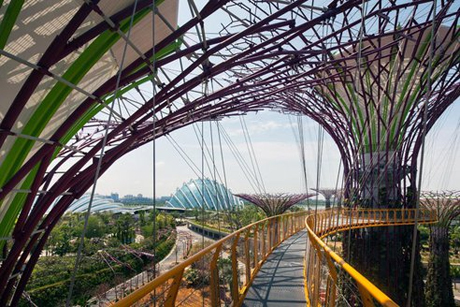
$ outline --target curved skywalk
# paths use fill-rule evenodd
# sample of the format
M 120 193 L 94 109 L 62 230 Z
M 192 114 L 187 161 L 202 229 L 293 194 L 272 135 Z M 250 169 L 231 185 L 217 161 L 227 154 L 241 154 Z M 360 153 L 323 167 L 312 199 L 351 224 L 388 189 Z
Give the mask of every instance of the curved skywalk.
M 247 293 L 242 306 L 251 307 L 274 306 L 300 306 L 305 307 L 307 303 L 305 297 L 304 276 L 303 274 L 304 270 L 303 259 L 305 254 L 307 231 L 303 230 L 287 239 L 276 248 L 268 258 L 259 271 Z

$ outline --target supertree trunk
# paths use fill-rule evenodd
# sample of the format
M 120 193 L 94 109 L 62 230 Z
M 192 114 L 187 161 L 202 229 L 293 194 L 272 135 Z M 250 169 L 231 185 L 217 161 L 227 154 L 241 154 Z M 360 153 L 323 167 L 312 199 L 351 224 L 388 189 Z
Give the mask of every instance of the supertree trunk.
M 343 237 L 343 252 L 346 260 L 378 287 L 400 305 L 406 305 L 410 278 L 410 269 L 413 239 L 413 226 L 392 226 L 379 228 L 368 228 L 346 231 Z M 354 187 L 360 196 L 353 199 L 348 203 L 348 207 L 355 208 L 361 207 L 368 208 L 415 208 L 415 195 L 414 191 L 416 170 L 412 168 L 408 169 L 395 159 L 389 161 L 388 156 L 396 157 L 394 153 L 383 154 L 379 153 L 375 155 L 368 154 L 358 170 L 355 170 L 356 177 Z M 422 268 L 420 256 L 420 245 L 418 241 L 415 252 L 416 257 L 414 271 L 413 293 L 411 305 L 419 307 L 425 306 L 424 298 Z M 408 175 L 408 180 L 401 180 Z
M 429 241 L 430 254 L 428 268 L 426 286 L 426 299 L 428 307 L 443 306 L 450 307 L 450 306 L 454 307 L 455 305 L 452 286 L 452 279 L 450 273 L 449 250 L 449 238 L 448 227 L 438 226 L 432 226 Z
M 344 258 L 349 262 L 361 273 L 366 277 L 385 293 L 390 295 L 393 300 L 400 305 L 405 305 L 407 300 L 411 256 L 412 236 L 412 227 L 400 226 L 398 227 L 372 228 L 345 231 L 343 238 L 343 250 Z M 416 259 L 414 271 L 414 279 L 412 301 L 412 306 L 422 307 L 425 306 L 423 291 L 423 280 L 421 263 L 419 253 L 416 251 Z M 419 244 L 417 244 L 417 251 L 421 250 Z M 355 295 L 349 292 L 349 298 Z

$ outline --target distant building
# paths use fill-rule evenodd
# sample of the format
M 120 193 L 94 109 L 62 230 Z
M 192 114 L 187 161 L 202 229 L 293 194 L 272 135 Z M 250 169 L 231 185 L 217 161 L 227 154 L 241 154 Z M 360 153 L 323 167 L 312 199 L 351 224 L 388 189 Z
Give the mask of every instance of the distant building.
M 169 200 L 171 196 L 160 196 L 162 197 L 158 197 L 157 196 L 156 201 L 160 202 L 164 202 L 165 203 Z
M 104 212 L 109 211 L 113 213 L 128 213 L 133 214 L 138 211 L 149 210 L 150 208 L 143 206 L 126 206 L 122 203 L 114 201 L 111 197 L 99 195 L 95 194 L 93 198 L 91 206 L 91 213 Z M 82 213 L 87 212 L 89 204 L 90 204 L 91 196 L 90 194 L 84 194 L 83 196 L 76 200 L 67 208 L 66 213 Z M 59 201 L 59 197 L 55 202 L 55 204 Z
M 243 205 L 243 201 L 236 197 L 222 184 L 210 179 L 206 179 L 202 180 L 201 179 L 193 180 L 183 184 L 182 187 L 177 189 L 175 193 L 171 196 L 170 200 L 166 202 L 166 205 L 176 208 L 191 209 L 204 207 L 205 210 L 228 210 L 234 207 Z
M 111 193 L 111 197 L 115 202 L 119 201 L 119 194 L 117 193 Z

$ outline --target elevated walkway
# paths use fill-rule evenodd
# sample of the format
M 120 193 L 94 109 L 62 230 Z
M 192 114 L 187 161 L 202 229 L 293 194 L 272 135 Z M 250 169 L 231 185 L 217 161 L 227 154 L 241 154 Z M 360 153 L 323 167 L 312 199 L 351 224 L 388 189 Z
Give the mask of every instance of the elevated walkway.
M 270 254 L 255 278 L 248 290 L 242 306 L 249 307 L 279 306 L 280 307 L 290 306 L 295 307 L 306 307 L 304 271 L 304 262 L 307 234 L 306 230 L 303 230 L 298 233 L 293 235 L 282 243 Z
M 315 214 L 305 211 L 271 217 L 245 227 L 214 243 L 117 302 L 113 306 L 274 306 L 335 306 L 338 298 L 338 273 L 348 275 L 347 284 L 356 289 L 354 301 L 358 300 L 365 306 L 398 306 L 384 293 L 346 262 L 323 242 L 323 238 L 341 231 L 359 228 L 410 225 L 417 221 L 422 224 L 437 222 L 435 212 L 426 210 L 416 211 L 412 209 L 387 209 L 377 210 L 367 209 L 365 210 L 335 210 L 319 211 Z M 197 276 L 194 283 L 190 283 L 189 275 Z M 354 303 L 345 301 L 345 305 Z

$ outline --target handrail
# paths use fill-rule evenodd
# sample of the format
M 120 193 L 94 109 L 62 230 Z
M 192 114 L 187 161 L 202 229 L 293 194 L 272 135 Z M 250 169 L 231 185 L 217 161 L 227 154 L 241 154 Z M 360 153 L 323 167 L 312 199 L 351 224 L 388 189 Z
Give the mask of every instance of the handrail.
M 274 249 L 283 241 L 306 227 L 308 235 L 308 241 L 305 259 L 305 292 L 308 306 L 335 306 L 337 297 L 338 269 L 342 270 L 356 282 L 360 297 L 365 307 L 374 306 L 374 300 L 385 306 L 398 306 L 391 299 L 333 251 L 321 239 L 338 232 L 350 229 L 396 225 L 409 225 L 415 222 L 416 209 L 336 210 L 319 211 L 315 214 L 304 211 L 270 217 L 242 228 L 207 247 L 156 278 L 114 304 L 114 306 L 151 305 L 154 300 L 158 306 L 192 305 L 205 303 L 211 306 L 220 306 L 221 299 L 235 306 L 241 306 L 247 290 L 264 262 Z M 183 277 L 191 269 L 203 270 L 202 280 L 209 278 L 209 282 L 203 283 L 199 289 L 188 289 Z M 419 223 L 432 223 L 436 221 L 435 212 L 420 209 L 418 219 Z M 230 280 L 223 278 L 220 267 L 220 259 L 228 258 L 231 263 L 231 273 Z M 324 267 L 328 270 L 328 274 L 324 274 Z
M 321 239 L 332 234 L 342 231 L 351 229 L 397 225 L 407 225 L 414 224 L 417 210 L 413 209 L 361 209 L 359 210 L 329 210 L 320 212 L 315 215 L 310 215 L 305 219 L 309 240 L 305 260 L 305 292 L 308 306 L 335 306 L 337 298 L 338 269 L 342 269 L 347 274 L 356 282 L 358 290 L 357 294 L 365 307 L 375 306 L 374 299 L 383 306 L 393 307 L 398 305 L 389 297 L 327 246 Z M 434 223 L 437 219 L 435 211 L 421 209 L 419 211 L 418 222 L 422 224 Z M 321 267 L 326 267 L 330 274 L 321 274 Z
M 283 241 L 305 227 L 304 218 L 308 215 L 307 211 L 298 212 L 270 217 L 242 228 L 207 247 L 182 262 L 129 295 L 114 303 L 114 306 L 130 306 L 146 298 L 157 290 L 162 295 L 152 298 L 164 306 L 174 306 L 180 289 L 183 285 L 182 280 L 185 271 L 201 261 L 208 260 L 206 267 L 208 268 L 207 275 L 211 275 L 209 284 L 205 289 L 210 299 L 210 304 L 217 307 L 219 299 L 219 291 L 224 286 L 218 275 L 217 261 L 225 257 L 224 248 L 232 245 L 226 253 L 230 256 L 232 264 L 232 285 L 227 287 L 228 297 L 232 302 L 233 306 L 241 305 L 247 290 L 261 266 L 271 252 Z M 247 276 L 243 282 L 239 281 L 240 275 Z M 240 266 L 244 267 L 243 274 L 240 270 Z M 167 289 L 158 289 L 164 285 Z

